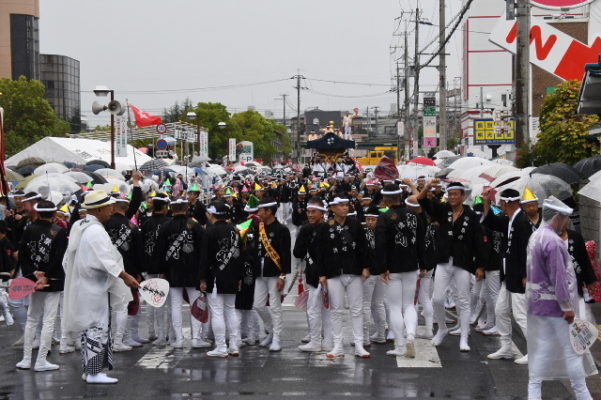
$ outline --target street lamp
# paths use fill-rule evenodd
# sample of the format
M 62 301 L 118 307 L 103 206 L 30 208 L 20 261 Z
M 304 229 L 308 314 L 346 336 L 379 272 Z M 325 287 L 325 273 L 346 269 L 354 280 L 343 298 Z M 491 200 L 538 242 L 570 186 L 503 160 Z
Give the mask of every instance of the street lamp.
M 196 120 L 196 131 L 198 143 L 198 155 L 200 156 L 201 147 L 200 132 L 200 120 L 198 117 L 197 113 L 193 111 L 189 111 L 186 115 L 187 119 L 191 121 L 192 120 Z
M 226 149 L 227 149 L 226 154 L 226 158 L 228 162 L 230 161 L 229 152 L 229 138 L 230 140 L 229 134 L 229 130 L 227 130 L 227 134 Z M 226 122 L 221 121 L 217 123 L 218 128 L 222 131 L 225 131 L 228 125 Z
M 110 112 L 111 116 L 110 125 L 111 123 L 111 168 L 115 169 L 115 115 L 123 115 L 127 109 L 114 99 L 114 91 L 103 85 L 99 85 L 93 91 L 97 97 L 106 97 L 110 94 L 110 100 L 108 105 L 104 105 L 95 100 L 92 105 L 92 110 L 95 115 L 97 115 L 101 112 L 107 110 Z

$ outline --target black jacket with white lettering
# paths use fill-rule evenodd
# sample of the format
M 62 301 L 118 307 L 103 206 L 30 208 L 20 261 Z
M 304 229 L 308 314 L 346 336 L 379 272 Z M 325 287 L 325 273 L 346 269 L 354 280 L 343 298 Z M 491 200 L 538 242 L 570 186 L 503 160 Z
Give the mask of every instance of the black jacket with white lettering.
M 247 234 L 247 244 L 246 253 L 253 266 L 255 277 L 276 277 L 282 274 L 289 274 L 291 271 L 291 244 L 290 233 L 287 227 L 276 220 L 272 223 L 265 226 L 266 233 L 272 246 L 279 256 L 282 268 L 282 272 L 267 254 L 260 237 L 260 231 L 259 226 L 253 225 Z
M 157 255 L 158 246 L 157 245 L 159 231 L 162 225 L 168 222 L 171 218 L 164 214 L 152 214 L 151 216 L 145 219 L 141 226 L 141 232 L 143 244 L 144 256 L 144 262 L 141 271 L 150 274 L 159 274 L 161 264 L 164 264 Z
M 317 241 L 317 236 L 319 228 L 324 224 L 322 223 L 315 225 L 307 223 L 301 227 L 296 239 L 293 252 L 294 256 L 301 259 L 304 259 L 306 263 L 305 269 L 306 283 L 316 288 L 318 287 L 319 281 L 319 272 L 315 261 L 317 257 L 317 252 L 319 248 Z
M 125 216 L 117 213 L 113 215 L 105 225 L 105 228 L 113 244 L 123 257 L 125 271 L 133 276 L 139 275 L 144 270 L 141 264 L 143 260 L 143 249 L 142 238 L 138 227 L 134 224 Z
M 218 221 L 207 227 L 205 235 L 207 254 L 207 262 L 201 266 L 200 273 L 200 279 L 207 283 L 207 292 L 210 294 L 216 281 L 218 294 L 236 294 L 239 290 L 242 276 L 241 239 L 239 233 L 233 225 L 224 221 Z
M 359 221 L 353 218 L 347 217 L 342 225 L 338 224 L 335 219 L 331 219 L 325 224 L 320 227 L 317 238 L 319 248 L 317 260 L 319 275 L 331 278 L 339 276 L 343 274 L 361 275 L 363 269 L 369 267 L 367 262 L 368 246 L 364 231 Z

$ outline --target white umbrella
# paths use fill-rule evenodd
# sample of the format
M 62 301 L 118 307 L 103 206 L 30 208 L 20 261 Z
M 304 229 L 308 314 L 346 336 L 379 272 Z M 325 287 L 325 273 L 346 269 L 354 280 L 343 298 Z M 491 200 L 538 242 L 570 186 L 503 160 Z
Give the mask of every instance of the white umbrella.
M 122 173 L 114 169 L 108 168 L 102 168 L 95 171 L 94 172 L 100 175 L 106 179 L 107 181 L 110 179 L 115 179 L 123 181 L 125 181 L 125 178 Z
M 497 163 L 493 163 L 493 164 L 484 169 L 481 174 L 483 178 L 491 182 L 497 178 L 505 174 L 515 172 L 520 170 L 510 165 L 504 165 Z
M 208 168 L 203 169 L 210 175 L 215 175 L 222 176 L 227 174 L 227 172 L 222 166 L 215 164 L 209 164 Z
M 55 191 L 59 192 L 64 196 L 69 196 L 80 189 L 80 186 L 71 178 L 65 174 L 53 173 L 47 173 L 31 180 L 26 186 L 24 190 L 26 192 L 37 192 L 41 194 L 45 197 L 49 196 L 50 191 Z
M 600 171 L 589 177 L 589 183 L 582 187 L 578 193 L 580 195 L 596 201 L 601 203 L 601 171 Z
M 433 166 L 424 165 L 418 164 L 405 164 L 397 166 L 400 177 L 405 178 L 418 179 L 416 178 L 423 175 L 427 179 L 433 179 L 438 171 L 440 171 L 440 168 Z
M 434 154 L 434 158 L 439 159 L 452 157 L 457 155 L 451 151 L 447 150 L 441 150 Z
M 107 179 L 107 183 L 101 184 L 95 184 L 93 187 L 94 190 L 103 190 L 110 194 L 114 188 L 118 188 L 119 192 L 126 194 L 125 195 L 129 194 L 130 190 L 130 185 L 123 180 L 111 179 Z
M 77 171 L 68 171 L 63 173 L 65 175 L 69 177 L 75 181 L 77 183 L 81 184 L 85 184 L 93 180 L 89 175 L 83 172 Z
M 465 170 L 479 166 L 484 165 L 490 165 L 491 161 L 478 157 L 462 157 L 449 165 L 448 167 L 454 170 Z
M 33 174 L 40 175 L 44 175 L 46 172 L 51 173 L 62 173 L 68 170 L 69 169 L 65 165 L 53 162 L 49 163 L 48 163 L 38 166 L 33 172 Z

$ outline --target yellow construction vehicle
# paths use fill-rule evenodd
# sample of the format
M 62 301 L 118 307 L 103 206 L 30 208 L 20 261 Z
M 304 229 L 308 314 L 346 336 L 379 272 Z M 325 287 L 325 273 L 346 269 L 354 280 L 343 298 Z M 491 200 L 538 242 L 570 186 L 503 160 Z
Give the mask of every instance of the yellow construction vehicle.
M 372 166 L 377 165 L 384 156 L 388 157 L 394 161 L 395 165 L 399 163 L 400 159 L 400 152 L 396 146 L 379 146 L 369 151 L 367 156 L 356 159 L 363 166 Z

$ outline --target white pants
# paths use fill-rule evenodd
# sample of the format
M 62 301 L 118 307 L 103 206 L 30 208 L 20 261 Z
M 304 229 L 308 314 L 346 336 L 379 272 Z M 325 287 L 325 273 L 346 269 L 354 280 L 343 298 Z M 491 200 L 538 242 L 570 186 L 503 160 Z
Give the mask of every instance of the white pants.
M 258 313 L 254 310 L 237 310 L 240 323 L 240 334 L 241 338 L 247 338 L 253 340 L 259 340 L 260 336 L 260 326 Z
M 25 326 L 24 345 L 24 359 L 31 359 L 32 346 L 40 320 L 43 315 L 42 332 L 41 330 L 40 345 L 38 355 L 38 360 L 45 359 L 51 347 L 54 330 L 55 319 L 57 315 L 61 292 L 34 292 L 30 297 L 27 315 L 27 321 Z
M 226 327 L 230 339 L 229 343 L 232 348 L 237 348 L 237 342 L 239 337 L 240 323 L 235 307 L 236 294 L 217 294 L 213 293 L 208 295 L 208 302 L 211 318 L 212 328 L 215 338 L 215 343 L 218 350 L 226 351 Z
M 191 305 L 200 295 L 200 291 L 192 287 L 188 287 L 184 288 L 180 287 L 171 287 L 170 290 L 172 318 L 172 325 L 177 341 L 184 339 L 182 327 L 182 315 L 183 293 L 184 289 L 186 290 Z M 191 319 L 192 335 L 192 339 L 200 339 L 201 337 L 202 324 L 189 313 L 190 321 Z
M 149 337 L 158 337 L 159 340 L 165 340 L 168 335 L 168 329 L 165 328 L 168 326 L 168 308 L 164 305 L 158 308 L 152 307 L 147 308 L 148 327 Z M 146 278 L 150 279 L 154 278 L 158 278 L 161 276 L 158 274 L 147 274 Z
M 425 324 L 426 330 L 431 332 L 433 328 L 433 321 L 432 290 L 432 280 L 433 270 L 429 270 L 425 276 L 419 279 L 420 285 L 418 296 L 418 303 L 422 306 L 423 310 L 423 315 L 425 319 Z
M 481 294 L 482 301 L 484 302 L 486 324 L 483 329 L 492 329 L 496 324 L 496 318 L 495 309 L 501 285 L 500 278 L 500 271 L 487 271 Z
M 327 280 L 327 285 L 330 305 L 331 309 L 332 329 L 332 334 L 335 347 L 343 345 L 343 336 L 342 331 L 345 297 L 345 292 L 347 296 L 351 313 L 352 327 L 355 344 L 363 345 L 363 317 L 362 304 L 363 300 L 362 277 L 357 275 L 344 274 Z
M 456 296 L 455 301 L 460 321 L 461 336 L 466 339 L 469 333 L 470 303 L 470 273 L 463 269 L 452 265 L 452 258 L 450 258 L 448 263 L 438 264 L 436 268 L 436 273 L 434 281 L 434 289 L 432 301 L 433 304 L 434 318 L 438 325 L 439 329 L 445 329 L 446 325 L 445 320 L 445 301 L 448 288 L 454 283 Z
M 512 293 L 507 290 L 505 282 L 503 282 L 500 289 L 495 308 L 496 326 L 501 336 L 501 342 L 502 346 L 511 346 L 512 338 L 512 328 L 511 315 L 512 315 L 521 329 L 525 338 L 527 338 L 527 304 L 525 294 Z
M 484 280 L 476 280 L 474 274 L 471 277 L 472 284 L 470 300 L 470 308 L 471 312 L 470 319 L 472 321 L 476 320 L 481 313 L 484 306 L 484 300 L 482 297 L 482 293 L 484 285 Z
M 416 285 L 418 276 L 417 271 L 411 271 L 400 273 L 390 273 L 390 280 L 387 286 L 386 291 L 385 300 L 389 307 L 391 328 L 394 334 L 396 343 L 400 345 L 404 343 L 405 338 L 412 341 L 415 336 L 417 327 L 417 315 L 414 304 Z
M 281 294 L 277 288 L 279 277 L 260 277 L 255 280 L 254 302 L 253 307 L 259 314 L 265 326 L 266 330 L 273 333 L 273 340 L 277 340 L 279 341 L 282 329 L 282 315 Z M 266 304 L 269 296 L 269 308 Z
M 307 314 L 309 327 L 310 341 L 314 343 L 321 344 L 323 338 L 324 342 L 331 343 L 332 339 L 332 331 L 330 310 L 325 308 L 323 305 L 323 297 L 320 283 L 317 288 L 310 285 L 305 286 L 309 292 L 307 303 Z

